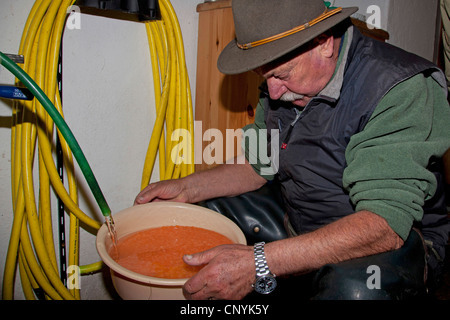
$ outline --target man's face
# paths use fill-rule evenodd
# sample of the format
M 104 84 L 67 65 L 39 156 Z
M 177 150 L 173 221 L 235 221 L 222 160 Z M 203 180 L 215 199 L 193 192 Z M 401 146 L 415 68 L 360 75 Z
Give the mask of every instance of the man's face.
M 266 79 L 269 92 L 271 99 L 278 100 L 289 101 L 298 106 L 303 107 L 326 86 L 332 75 L 336 64 L 334 59 L 329 59 L 325 58 L 320 44 L 302 52 L 289 59 L 268 64 L 255 70 Z

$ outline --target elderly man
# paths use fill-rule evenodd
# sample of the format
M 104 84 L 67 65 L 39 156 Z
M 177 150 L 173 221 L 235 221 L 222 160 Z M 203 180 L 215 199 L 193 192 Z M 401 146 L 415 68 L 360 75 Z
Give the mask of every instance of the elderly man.
M 164 200 L 194 203 L 206 199 L 237 195 L 257 189 L 274 179 L 279 181 L 286 211 L 290 237 L 265 244 L 257 242 L 254 246 L 234 245 L 222 246 L 184 257 L 186 264 L 206 266 L 185 284 L 185 296 L 194 299 L 242 299 L 252 291 L 268 294 L 275 289 L 277 280 L 295 278 L 302 274 L 327 274 L 328 282 L 316 283 L 319 288 L 314 297 L 318 299 L 337 298 L 406 298 L 420 294 L 424 280 L 425 256 L 433 266 L 433 255 L 424 251 L 419 233 L 413 226 L 414 222 L 419 225 L 433 252 L 441 254 L 448 237 L 448 219 L 438 209 L 424 215 L 425 201 L 432 198 L 438 188 L 439 173 L 434 173 L 432 169 L 450 146 L 450 109 L 446 100 L 446 86 L 442 72 L 429 62 L 392 46 L 364 37 L 350 23 L 348 19 L 358 8 L 327 8 L 322 0 L 233 0 L 232 4 L 237 37 L 222 52 L 217 66 L 224 74 L 235 74 L 253 70 L 265 78 L 254 124 L 244 129 L 278 131 L 277 144 L 269 134 L 267 142 L 276 163 L 249 163 L 248 158 L 256 153 L 252 146 L 246 146 L 244 163 L 225 164 L 207 171 L 199 172 L 177 181 L 163 181 L 149 185 L 136 197 L 135 204 Z M 368 266 L 381 267 L 381 275 L 386 281 L 404 286 L 402 290 L 357 284 L 350 291 L 351 278 L 340 279 L 338 273 L 348 274 L 357 269 L 368 279 Z M 402 257 L 398 266 L 388 267 L 396 253 Z M 266 167 L 276 168 L 270 174 Z

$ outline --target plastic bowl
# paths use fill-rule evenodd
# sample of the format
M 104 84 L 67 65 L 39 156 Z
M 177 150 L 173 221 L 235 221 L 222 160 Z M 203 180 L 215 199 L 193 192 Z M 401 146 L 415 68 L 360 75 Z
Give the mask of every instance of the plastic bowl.
M 208 229 L 222 234 L 235 243 L 246 244 L 246 239 L 243 233 L 235 223 L 226 217 L 212 210 L 197 205 L 172 202 L 156 202 L 130 207 L 113 215 L 115 223 L 117 238 L 142 230 L 164 226 L 193 226 Z M 108 253 L 112 245 L 112 241 L 105 223 L 97 233 L 96 242 L 97 250 L 104 263 L 109 267 L 114 287 L 121 298 L 127 300 L 178 300 L 185 299 L 181 288 L 188 279 L 166 279 L 147 276 L 128 270 L 117 263 Z

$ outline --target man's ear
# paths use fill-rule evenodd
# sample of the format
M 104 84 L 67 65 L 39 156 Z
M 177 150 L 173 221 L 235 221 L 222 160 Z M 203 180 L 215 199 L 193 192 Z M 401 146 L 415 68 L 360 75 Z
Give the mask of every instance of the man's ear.
M 331 58 L 333 56 L 334 52 L 334 46 L 335 42 L 334 41 L 334 37 L 329 33 L 324 33 L 316 37 L 314 41 L 317 46 L 317 48 L 323 57 L 327 58 Z

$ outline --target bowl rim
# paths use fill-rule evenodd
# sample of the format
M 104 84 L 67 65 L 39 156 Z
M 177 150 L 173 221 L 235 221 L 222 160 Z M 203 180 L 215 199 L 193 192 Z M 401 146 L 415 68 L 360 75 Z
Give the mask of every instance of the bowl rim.
M 160 278 L 143 275 L 125 268 L 116 262 L 108 253 L 104 239 L 108 236 L 109 232 L 105 223 L 103 223 L 96 236 L 96 247 L 102 261 L 113 271 L 123 277 L 146 284 L 165 286 L 182 286 L 189 278 L 170 279 L 168 278 Z M 206 214 L 212 215 L 230 225 L 234 225 L 236 228 L 238 239 L 236 243 L 247 244 L 245 236 L 241 229 L 237 225 L 237 224 L 227 217 L 213 210 L 194 204 L 178 202 L 165 201 L 163 202 L 152 202 L 139 205 L 140 211 L 143 208 L 148 207 L 155 209 L 160 207 L 169 208 L 195 209 Z M 113 217 L 116 224 L 126 215 L 132 214 L 136 211 L 135 206 L 120 211 L 114 214 Z

